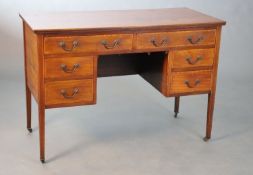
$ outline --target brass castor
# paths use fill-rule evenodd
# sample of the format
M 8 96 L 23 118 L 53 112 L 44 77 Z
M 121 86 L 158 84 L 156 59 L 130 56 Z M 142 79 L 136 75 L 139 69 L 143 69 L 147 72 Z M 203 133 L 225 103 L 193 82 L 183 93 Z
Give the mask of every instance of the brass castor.
M 211 138 L 205 137 L 202 139 L 206 142 L 208 142 L 210 139 Z
M 32 128 L 27 128 L 27 129 L 31 134 L 32 132 Z
M 178 112 L 175 112 L 174 117 L 177 118 L 178 114 Z
M 44 164 L 45 162 L 45 160 L 43 159 L 41 159 L 41 163 Z

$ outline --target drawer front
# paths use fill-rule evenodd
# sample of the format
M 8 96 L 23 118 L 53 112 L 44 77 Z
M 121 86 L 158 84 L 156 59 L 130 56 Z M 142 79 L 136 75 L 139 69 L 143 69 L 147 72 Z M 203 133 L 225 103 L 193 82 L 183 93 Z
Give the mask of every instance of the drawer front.
M 113 35 L 102 35 L 86 36 L 82 36 L 50 37 L 46 37 L 44 41 L 44 53 L 47 54 L 57 54 L 76 53 L 89 53 L 100 52 L 124 51 L 131 50 L 132 48 L 132 41 L 133 35 L 131 34 L 115 34 Z
M 211 80 L 212 72 L 210 71 L 190 71 L 188 72 L 174 72 L 173 71 L 171 80 L 172 82 L 170 90 L 170 93 L 173 94 L 181 93 L 196 92 L 209 91 L 211 88 Z
M 170 33 L 166 32 L 162 32 L 160 33 L 147 33 L 137 34 L 137 41 L 136 48 L 139 49 L 165 49 L 171 46 L 171 38 Z
M 46 59 L 45 62 L 45 78 L 48 79 L 53 79 L 70 78 L 68 79 L 75 78 L 85 78 L 89 77 L 90 78 L 93 76 L 94 60 L 92 56 L 88 56 L 84 57 L 72 57 L 58 58 L 54 58 Z
M 93 92 L 94 90 L 94 86 L 93 79 L 85 79 L 83 80 L 77 80 L 61 81 L 57 81 L 49 82 L 45 84 L 45 100 L 46 106 L 55 105 L 62 105 L 67 106 L 65 105 L 82 104 L 91 104 L 94 100 Z
M 196 67 L 207 66 L 211 66 L 213 65 L 214 53 L 215 53 L 214 49 L 194 49 L 190 50 L 182 50 L 174 51 L 174 53 L 171 58 L 172 58 L 172 67 L 175 68 L 187 68 Z
M 176 47 L 189 46 L 210 45 L 215 43 L 215 30 L 199 30 L 197 31 L 190 31 L 170 32 L 151 33 L 147 33 L 139 34 L 137 36 L 137 46 L 136 44 L 137 49 L 165 49 L 169 47 Z
M 97 52 L 101 53 L 114 52 L 128 51 L 132 50 L 133 35 L 131 34 L 121 34 L 117 35 L 107 35 L 97 36 L 96 40 L 96 44 Z

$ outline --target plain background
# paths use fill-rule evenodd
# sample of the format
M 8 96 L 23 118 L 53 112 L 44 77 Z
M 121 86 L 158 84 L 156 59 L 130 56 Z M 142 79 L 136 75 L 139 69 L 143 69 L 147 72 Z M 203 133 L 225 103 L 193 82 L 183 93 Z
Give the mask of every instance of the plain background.
M 253 27 L 253 0 L 247 0 L 109 0 L 29 0 L 0 0 L 0 123 L 0 174 L 88 174 L 169 174 L 253 174 L 252 162 L 253 156 L 252 103 L 253 95 L 252 91 L 253 87 L 253 39 L 252 35 Z M 183 98 L 181 109 L 181 117 L 177 120 L 173 120 L 173 100 L 164 98 L 140 78 L 135 76 L 108 78 L 98 80 L 98 105 L 79 108 L 55 109 L 47 112 L 47 156 L 50 164 L 42 166 L 38 160 L 37 108 L 33 105 L 33 117 L 34 134 L 29 136 L 25 129 L 25 95 L 24 86 L 22 24 L 18 14 L 23 11 L 71 11 L 94 10 L 166 8 L 164 7 L 188 7 L 227 21 L 227 26 L 223 26 L 218 76 L 217 99 L 216 103 L 213 140 L 207 145 L 201 141 L 204 131 L 205 117 L 198 118 L 195 116 L 205 116 L 206 106 L 206 96 L 198 96 Z M 67 116 L 76 116 L 72 118 Z

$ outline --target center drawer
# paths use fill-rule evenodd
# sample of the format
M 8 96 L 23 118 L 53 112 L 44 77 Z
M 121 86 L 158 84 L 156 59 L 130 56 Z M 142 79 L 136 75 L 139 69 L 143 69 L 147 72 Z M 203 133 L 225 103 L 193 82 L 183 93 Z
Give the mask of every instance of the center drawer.
M 86 79 L 82 80 L 78 80 L 60 81 L 47 82 L 45 85 L 45 102 L 46 106 L 52 106 L 56 105 L 61 106 L 70 106 L 78 104 L 93 104 L 94 102 L 94 80 L 92 79 Z
M 44 40 L 44 53 L 47 54 L 56 54 L 77 53 L 94 53 L 99 52 L 100 54 L 114 51 L 112 52 L 119 51 L 117 52 L 123 51 L 127 51 L 132 49 L 132 45 L 133 35 L 131 34 L 113 34 L 111 35 L 104 35 L 82 36 L 62 36 L 58 37 L 54 36 L 46 37 Z

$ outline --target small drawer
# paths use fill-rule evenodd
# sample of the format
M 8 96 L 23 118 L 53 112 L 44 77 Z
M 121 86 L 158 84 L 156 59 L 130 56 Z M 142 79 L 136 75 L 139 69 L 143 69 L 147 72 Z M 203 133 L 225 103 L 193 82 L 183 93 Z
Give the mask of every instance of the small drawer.
M 214 54 L 214 49 L 193 49 L 191 50 L 183 50 L 175 51 L 173 52 L 171 57 L 172 61 L 172 67 L 175 68 L 182 68 L 201 67 L 213 66 Z
M 94 53 L 99 52 L 99 53 L 115 51 L 124 51 L 131 50 L 132 48 L 132 41 L 133 35 L 131 34 L 114 34 L 112 35 L 105 35 L 83 36 L 79 36 L 51 37 L 46 37 L 44 41 L 44 53 L 47 54 L 56 54 L 77 53 Z
M 215 43 L 215 30 L 200 30 L 196 31 L 187 31 L 175 32 L 175 33 L 171 35 L 172 45 L 175 46 L 197 46 L 210 45 L 214 45 Z
M 96 44 L 97 52 L 101 54 L 101 53 L 114 52 L 128 51 L 132 50 L 132 46 L 133 36 L 132 34 L 119 34 L 117 35 L 100 35 L 102 36 L 97 35 L 96 42 Z
M 57 54 L 76 53 L 84 53 L 95 52 L 96 48 L 94 42 L 94 37 L 92 36 L 65 36 L 61 37 L 45 37 L 44 42 L 44 54 Z
M 215 43 L 215 30 L 198 30 L 196 31 L 188 31 L 170 32 L 150 33 L 137 34 L 137 43 L 136 45 L 137 49 L 159 49 L 157 50 L 163 49 L 165 50 L 170 47 L 175 47 L 192 46 L 207 45 L 211 45 Z
M 78 104 L 92 104 L 94 100 L 94 80 L 92 79 L 86 79 L 82 80 L 78 80 L 60 81 L 47 82 L 45 85 L 45 102 L 46 106 L 56 106 L 54 105 L 61 106 L 70 106 Z
M 171 82 L 172 80 L 170 91 L 171 94 L 185 93 L 194 92 L 198 92 L 209 91 L 211 88 L 212 71 L 190 71 L 188 72 L 173 72 L 172 75 Z
M 62 79 L 87 78 L 92 78 L 93 74 L 94 66 L 94 60 L 93 56 L 88 56 L 84 57 L 73 57 L 55 58 L 51 58 L 45 59 L 45 78 L 48 79 Z
M 171 34 L 168 32 L 162 32 L 158 33 L 145 33 L 137 34 L 137 41 L 136 48 L 139 49 L 165 49 L 171 46 Z

